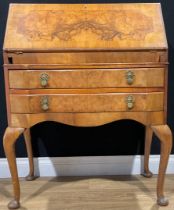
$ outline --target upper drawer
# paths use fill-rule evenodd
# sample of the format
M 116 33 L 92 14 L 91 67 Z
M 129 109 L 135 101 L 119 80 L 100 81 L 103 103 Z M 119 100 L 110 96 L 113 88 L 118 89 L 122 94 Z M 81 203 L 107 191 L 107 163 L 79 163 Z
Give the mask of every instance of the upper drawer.
M 151 93 L 116 93 L 86 94 L 50 94 L 46 95 L 40 94 L 36 95 L 36 94 L 30 95 L 10 94 L 10 104 L 12 113 L 32 113 L 53 112 L 51 113 L 58 112 L 104 112 L 127 111 L 161 111 L 165 108 L 163 106 L 164 100 L 164 96 L 163 92 L 155 92 Z
M 68 70 L 46 70 L 48 71 L 40 70 L 9 70 L 9 82 L 10 88 L 28 89 L 41 88 L 84 88 L 119 87 L 160 87 L 164 86 L 164 68 L 143 68 L 139 69 L 98 69 Z
M 59 52 L 55 53 L 51 52 L 49 53 L 45 52 L 35 53 L 19 52 L 9 53 L 7 54 L 8 58 L 8 63 L 13 64 L 57 64 L 72 65 L 99 64 L 108 64 L 117 63 L 134 64 L 155 63 L 163 63 L 168 61 L 167 58 L 167 52 L 165 51 L 152 51 L 148 50 L 150 51 L 130 51 L 104 52 L 99 51 L 97 52 L 89 52 L 91 51 L 84 52 L 78 51 L 80 52 Z

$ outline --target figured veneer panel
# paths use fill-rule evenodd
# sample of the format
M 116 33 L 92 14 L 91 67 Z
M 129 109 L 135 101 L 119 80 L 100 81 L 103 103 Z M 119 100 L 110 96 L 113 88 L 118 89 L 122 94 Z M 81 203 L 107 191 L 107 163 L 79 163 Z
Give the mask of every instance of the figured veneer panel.
M 163 22 L 161 14 L 161 8 L 160 4 L 135 4 L 79 4 L 75 5 L 59 4 L 11 4 L 10 6 L 4 45 L 4 50 L 36 50 L 40 49 L 69 50 L 77 49 L 90 50 L 100 50 L 104 49 L 111 50 L 138 49 L 167 49 L 167 44 Z

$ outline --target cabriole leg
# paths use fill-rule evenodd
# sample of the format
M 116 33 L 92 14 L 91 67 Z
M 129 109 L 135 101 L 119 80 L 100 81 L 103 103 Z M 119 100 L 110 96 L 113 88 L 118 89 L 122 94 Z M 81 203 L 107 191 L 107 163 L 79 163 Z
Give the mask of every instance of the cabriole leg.
M 144 160 L 144 173 L 142 174 L 143 176 L 148 178 L 152 177 L 153 174 L 152 173 L 149 169 L 149 158 L 151 149 L 152 137 L 153 132 L 151 127 L 147 126 L 146 125 L 145 138 L 145 145 Z
M 168 205 L 168 200 L 164 195 L 164 183 L 166 170 L 170 153 L 171 152 L 172 144 L 172 133 L 170 129 L 167 125 L 160 125 L 156 126 L 152 126 L 152 129 L 156 135 L 159 139 L 161 144 L 161 153 L 159 169 L 158 175 L 157 188 L 157 203 L 162 206 L 164 206 Z
M 25 130 L 24 135 L 25 142 L 26 146 L 27 152 L 29 163 L 29 173 L 27 177 L 26 178 L 27 181 L 31 181 L 35 179 L 34 173 L 34 169 L 33 154 L 32 150 L 31 137 L 30 130 L 29 128 Z
M 5 152 L 8 162 L 12 178 L 13 187 L 14 193 L 14 199 L 8 204 L 8 208 L 11 209 L 16 209 L 20 207 L 20 188 L 18 175 L 16 162 L 15 147 L 15 143 L 19 136 L 19 135 L 23 133 L 25 129 L 23 128 L 15 128 L 7 127 L 3 139 L 3 144 Z

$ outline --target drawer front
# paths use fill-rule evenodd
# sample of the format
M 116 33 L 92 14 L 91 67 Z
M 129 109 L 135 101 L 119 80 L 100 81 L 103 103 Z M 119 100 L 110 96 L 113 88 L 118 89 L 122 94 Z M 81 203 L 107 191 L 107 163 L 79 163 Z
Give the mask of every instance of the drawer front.
M 46 71 L 38 70 L 9 70 L 9 80 L 10 88 L 26 89 L 43 88 L 93 88 L 116 87 L 164 87 L 164 68 L 141 68 L 139 69 L 101 69 L 95 70 L 97 69 L 69 70 L 50 70 Z
M 106 112 L 129 111 L 163 111 L 163 106 L 164 96 L 163 92 L 155 92 L 153 93 L 143 93 L 139 94 L 131 93 L 133 94 L 128 93 L 124 93 L 90 94 L 71 94 L 37 95 L 28 95 L 10 94 L 11 113 L 37 113 L 50 112 L 54 113 L 59 112 Z

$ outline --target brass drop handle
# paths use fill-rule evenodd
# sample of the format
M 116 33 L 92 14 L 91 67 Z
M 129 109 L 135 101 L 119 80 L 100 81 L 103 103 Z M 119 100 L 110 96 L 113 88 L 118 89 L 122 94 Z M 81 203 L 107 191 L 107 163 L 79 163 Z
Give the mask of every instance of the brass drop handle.
M 132 109 L 134 106 L 135 99 L 134 98 L 132 95 L 130 95 L 126 97 L 126 101 L 127 107 L 128 109 Z
M 47 111 L 49 108 L 49 103 L 48 96 L 43 96 L 41 99 L 41 106 L 42 110 Z
M 131 85 L 132 84 L 133 84 L 135 76 L 133 72 L 132 71 L 128 71 L 127 70 L 126 75 L 127 84 Z
M 48 85 L 48 81 L 49 77 L 48 74 L 44 73 L 43 72 L 40 76 L 40 83 L 42 87 L 46 87 Z

